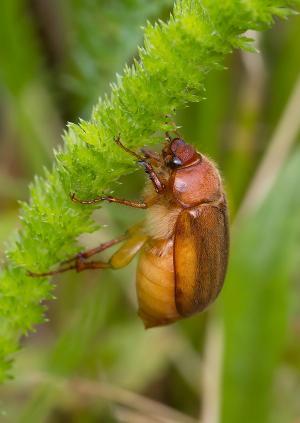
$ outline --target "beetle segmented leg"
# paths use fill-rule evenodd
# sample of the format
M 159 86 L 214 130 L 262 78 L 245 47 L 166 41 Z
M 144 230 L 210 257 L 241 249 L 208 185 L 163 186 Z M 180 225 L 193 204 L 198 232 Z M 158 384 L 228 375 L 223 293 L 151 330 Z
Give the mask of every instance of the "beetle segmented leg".
M 106 269 L 111 267 L 112 266 L 108 263 L 103 262 L 99 261 L 87 262 L 82 261 L 85 259 L 80 259 L 80 257 L 78 257 L 74 264 L 69 265 L 69 266 L 56 269 L 57 270 L 41 273 L 28 272 L 28 275 L 32 277 L 43 277 L 54 276 L 54 275 L 66 272 L 70 270 L 76 270 L 76 272 L 81 272 L 88 269 Z
M 105 269 L 109 268 L 116 269 L 126 266 L 139 251 L 145 243 L 147 236 L 140 232 L 143 227 L 143 222 L 140 222 L 132 227 L 123 235 L 117 238 L 101 244 L 94 248 L 84 251 L 69 259 L 62 261 L 57 269 L 47 272 L 40 273 L 28 272 L 28 275 L 32 277 L 44 277 L 51 276 L 69 271 L 70 270 L 75 270 L 79 272 L 90 269 Z M 119 243 L 122 243 L 121 247 L 114 253 L 108 262 L 96 261 L 85 261 L 89 258 Z
M 46 277 L 53 276 L 57 274 L 63 273 L 73 269 L 76 269 L 76 265 L 74 264 L 71 265 L 63 268 L 59 268 L 55 270 L 47 272 L 37 273 L 29 271 L 27 272 L 28 276 L 35 277 L 33 278 L 42 277 Z
M 159 178 L 155 171 L 153 169 L 152 165 L 146 161 L 145 160 L 141 160 L 137 162 L 144 168 L 146 174 L 148 175 L 150 179 L 153 184 L 154 188 L 157 193 L 163 193 L 165 189 L 165 187 L 163 183 Z
M 126 152 L 131 155 L 133 156 L 139 161 L 145 160 L 145 157 L 140 155 L 134 151 L 125 146 L 121 141 L 120 136 L 119 134 L 118 136 L 114 138 L 115 143 Z
M 144 161 L 147 159 L 150 159 L 158 163 L 161 162 L 160 154 L 155 151 L 145 148 L 141 148 L 141 150 L 140 150 L 143 154 L 144 155 L 140 155 L 132 150 L 131 150 L 122 143 L 120 139 L 120 136 L 119 136 L 115 138 L 115 140 L 116 144 L 125 151 L 129 154 L 135 157 L 139 162 Z
M 152 160 L 158 164 L 162 163 L 161 162 L 161 158 L 160 155 L 156 151 L 145 148 L 141 148 L 141 151 L 146 159 L 148 159 Z
M 130 207 L 142 209 L 146 209 L 148 207 L 146 203 L 137 201 L 134 201 L 122 199 L 110 196 L 100 196 L 90 200 L 82 200 L 77 198 L 74 192 L 70 196 L 70 197 L 73 202 L 88 205 L 96 204 L 103 201 L 107 201 L 111 203 L 116 203 L 124 205 Z
M 79 258 L 83 259 L 87 259 L 99 253 L 104 251 L 109 248 L 124 241 L 124 240 L 128 238 L 128 234 L 124 234 L 124 235 L 117 238 L 101 244 L 98 246 L 80 253 L 74 256 L 69 259 L 65 260 L 60 263 L 61 265 L 71 263 L 69 262 L 75 261 Z
M 102 269 L 111 267 L 109 263 L 101 262 L 102 261 L 85 262 L 85 260 L 119 243 L 124 241 L 128 236 L 126 234 L 120 237 L 101 244 L 99 246 L 89 250 L 84 251 L 69 259 L 62 261 L 59 268 L 55 270 L 47 272 L 41 273 L 28 272 L 29 275 L 33 277 L 42 277 L 51 276 L 69 271 L 70 270 L 75 270 L 78 272 L 88 269 Z M 70 264 L 67 266 L 62 266 L 66 264 Z
M 129 154 L 133 156 L 137 159 L 138 164 L 142 166 L 152 182 L 156 192 L 160 193 L 164 192 L 165 188 L 164 184 L 163 183 L 153 168 L 153 166 L 147 161 L 148 157 L 142 156 L 126 147 L 121 141 L 119 136 L 115 138 L 115 140 L 116 144 Z

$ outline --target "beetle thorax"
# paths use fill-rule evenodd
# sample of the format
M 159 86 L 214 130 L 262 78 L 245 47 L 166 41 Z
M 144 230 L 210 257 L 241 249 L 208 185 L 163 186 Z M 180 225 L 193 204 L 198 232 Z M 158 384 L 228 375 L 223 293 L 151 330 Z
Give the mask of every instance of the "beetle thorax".
M 175 225 L 178 217 L 182 209 L 179 204 L 174 203 L 172 198 L 167 192 L 165 196 L 156 194 L 151 184 L 147 184 L 144 193 L 146 199 L 154 202 L 147 211 L 146 218 L 146 226 L 145 231 L 151 238 L 156 239 L 169 239 L 173 237 L 175 229 Z
M 174 199 L 184 208 L 189 208 L 197 206 L 201 204 L 210 203 L 217 201 L 222 197 L 221 179 L 218 170 L 214 164 L 203 155 L 201 161 L 195 163 L 190 166 L 180 168 L 174 171 L 169 182 Z
M 153 239 L 170 239 L 174 236 L 176 222 L 179 215 L 185 208 L 192 208 L 202 204 L 209 203 L 218 202 L 222 196 L 221 179 L 218 171 L 215 165 L 203 155 L 200 160 L 188 166 L 182 166 L 180 168 L 166 171 L 166 167 L 162 167 L 159 172 L 165 183 L 166 187 L 166 191 L 162 194 L 157 194 L 153 188 L 151 183 L 147 182 L 144 193 L 145 200 L 150 206 L 147 211 L 145 232 Z

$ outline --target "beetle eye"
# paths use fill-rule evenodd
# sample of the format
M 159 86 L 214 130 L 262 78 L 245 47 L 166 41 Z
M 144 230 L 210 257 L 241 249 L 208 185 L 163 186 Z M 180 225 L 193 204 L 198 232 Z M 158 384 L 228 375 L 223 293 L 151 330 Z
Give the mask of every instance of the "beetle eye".
M 182 161 L 177 157 L 175 157 L 177 156 L 173 157 L 172 162 L 173 165 L 178 166 L 182 165 Z

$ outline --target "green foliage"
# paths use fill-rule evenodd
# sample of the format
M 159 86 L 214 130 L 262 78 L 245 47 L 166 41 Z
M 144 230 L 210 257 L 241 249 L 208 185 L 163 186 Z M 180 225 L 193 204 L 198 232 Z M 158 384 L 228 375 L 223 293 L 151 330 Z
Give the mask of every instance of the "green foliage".
M 222 423 L 236 423 L 242 421 L 246 423 L 259 422 L 264 423 L 268 421 L 271 400 L 270 393 L 275 369 L 279 360 L 285 340 L 291 289 L 290 278 L 296 267 L 299 257 L 300 223 L 299 225 L 300 199 L 298 193 L 300 178 L 300 154 L 299 147 L 279 176 L 277 181 L 261 208 L 236 229 L 231 253 L 232 259 L 222 299 L 224 308 L 223 313 L 225 332 L 224 368 L 222 396 L 223 400 Z M 255 406 L 252 405 L 255 397 Z
M 147 23 L 144 48 L 140 49 L 140 61 L 135 61 L 134 66 L 125 68 L 123 76 L 118 76 L 117 83 L 112 86 L 111 96 L 99 101 L 89 121 L 80 121 L 78 125 L 71 124 L 64 136 L 65 145 L 56 152 L 56 165 L 51 173 L 46 171 L 44 178 L 36 178 L 30 190 L 31 202 L 22 205 L 22 228 L 7 252 L 10 262 L 0 276 L 0 308 L 1 320 L 0 379 L 4 379 L 10 364 L 8 357 L 17 349 L 18 338 L 43 320 L 41 301 L 51 297 L 51 286 L 47 279 L 34 279 L 27 276 L 27 270 L 41 272 L 78 251 L 76 240 L 80 234 L 93 231 L 97 228 L 91 217 L 93 209 L 72 204 L 69 198 L 69 192 L 74 191 L 81 197 L 93 197 L 103 192 L 109 192 L 120 176 L 136 171 L 136 163 L 113 143 L 114 137 L 120 134 L 125 144 L 134 149 L 158 143 L 162 138 L 164 131 L 173 127 L 166 115 L 173 116 L 176 110 L 204 98 L 205 94 L 204 84 L 206 75 L 210 70 L 223 68 L 223 56 L 236 48 L 251 49 L 251 41 L 242 34 L 248 29 L 264 29 L 272 23 L 274 15 L 285 17 L 295 2 L 285 1 L 244 1 L 230 0 L 221 3 L 214 1 L 181 0 L 176 2 L 173 14 L 167 24 L 161 22 L 153 26 Z
M 55 139 L 59 133 L 57 118 L 50 98 L 42 86 L 44 76 L 40 71 L 42 67 L 42 60 L 34 29 L 29 15 L 26 11 L 26 2 L 22 0 L 4 0 L 1 5 L 0 32 L 0 38 L 5 41 L 0 44 L 0 88 L 3 93 L 3 99 L 8 105 L 10 110 L 13 132 L 17 127 L 23 142 L 19 145 L 25 158 L 28 170 L 32 167 L 36 172 L 40 170 L 40 162 L 46 163 L 49 158 Z M 26 49 L 19 46 L 26 45 Z
M 63 84 L 73 94 L 72 105 L 78 114 L 78 102 L 80 107 L 89 110 L 99 97 L 99 93 L 105 92 L 109 85 L 112 74 L 121 71 L 124 64 L 136 51 L 136 46 L 140 43 L 142 36 L 142 26 L 146 20 L 157 16 L 163 8 L 172 6 L 172 0 L 126 0 L 102 1 L 99 8 L 99 0 L 69 0 L 63 4 L 68 10 L 67 31 L 68 35 L 67 50 L 69 55 L 64 66 Z
M 38 56 L 33 53 L 37 47 L 35 41 L 34 35 L 29 23 L 29 17 L 24 12 L 24 1 L 14 0 L 12 1 L 4 0 L 2 4 L 2 17 L 0 30 L 1 38 L 7 42 L 1 44 L 1 53 L 0 58 L 1 62 L 0 73 L 0 80 L 16 95 L 25 88 L 26 82 L 34 79 L 37 74 L 37 69 L 40 65 Z M 20 50 L 18 44 L 24 42 L 29 50 Z M 14 25 L 17 18 L 19 25 Z M 22 73 L 19 69 L 23 69 Z

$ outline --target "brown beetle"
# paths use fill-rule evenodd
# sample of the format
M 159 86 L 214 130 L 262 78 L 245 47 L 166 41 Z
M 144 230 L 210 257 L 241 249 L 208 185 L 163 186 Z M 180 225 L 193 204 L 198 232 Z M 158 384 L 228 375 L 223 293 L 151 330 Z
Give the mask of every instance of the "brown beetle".
M 82 204 L 93 204 L 103 201 L 113 202 L 136 208 L 147 209 L 146 221 L 132 228 L 124 236 L 101 245 L 64 262 L 62 266 L 55 271 L 31 276 L 47 276 L 73 269 L 79 272 L 86 269 L 121 268 L 127 265 L 137 253 L 141 251 L 137 268 L 136 284 L 139 307 L 139 315 L 142 319 L 146 328 L 165 325 L 203 310 L 217 297 L 223 285 L 228 259 L 229 239 L 226 201 L 219 172 L 214 164 L 179 137 L 173 139 L 167 134 L 167 141 L 160 155 L 153 151 L 143 150 L 143 156 L 131 151 L 121 143 L 120 138 L 115 140 L 126 152 L 134 156 L 143 167 L 149 178 L 145 189 L 143 202 L 130 201 L 108 196 L 101 196 L 92 200 L 82 201 L 72 195 L 72 200 Z M 88 258 L 120 242 L 124 242 L 120 248 L 107 263 L 99 261 L 87 261 Z

